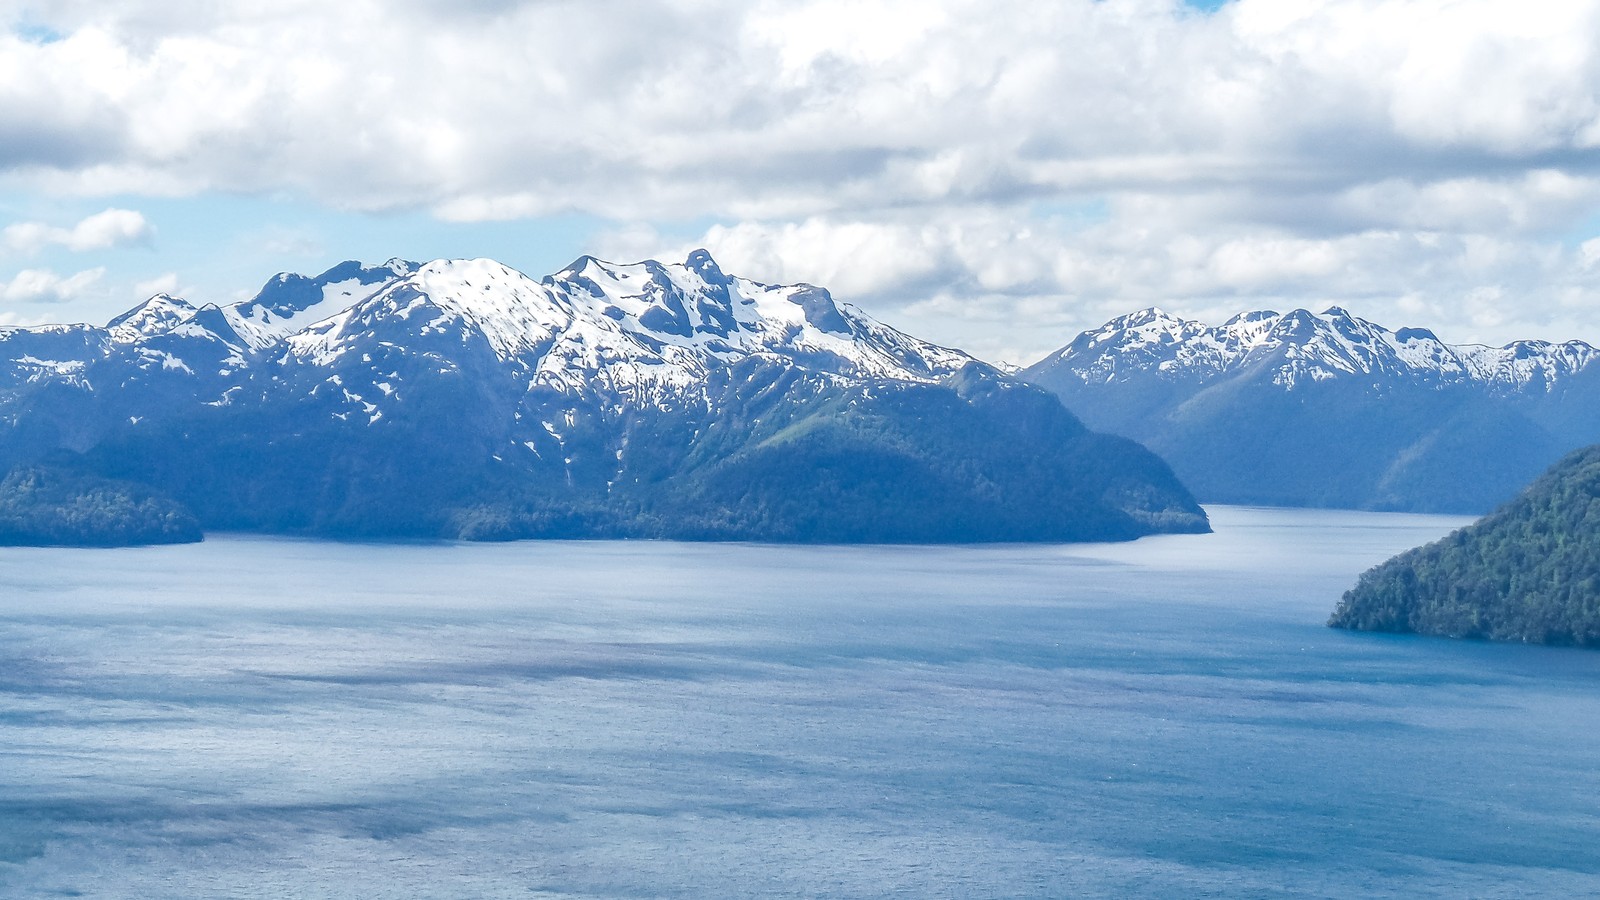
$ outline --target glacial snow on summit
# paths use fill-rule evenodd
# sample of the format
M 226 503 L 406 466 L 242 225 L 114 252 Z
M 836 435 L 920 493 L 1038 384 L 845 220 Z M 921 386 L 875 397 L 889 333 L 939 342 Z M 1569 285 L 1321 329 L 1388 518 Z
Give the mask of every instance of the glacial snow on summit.
M 1153 375 L 1163 380 L 1205 383 L 1250 371 L 1271 371 L 1272 381 L 1289 390 L 1300 384 L 1358 375 L 1441 385 L 1476 384 L 1495 392 L 1549 391 L 1561 380 L 1589 367 L 1600 354 L 1586 342 L 1519 341 L 1502 347 L 1447 344 L 1426 328 L 1404 328 L 1392 331 L 1335 306 L 1317 314 L 1301 308 L 1282 314 L 1272 311 L 1245 312 L 1216 327 L 1150 308 L 1116 318 L 1097 329 L 1084 332 L 1065 347 L 1027 369 L 1031 374 L 1067 373 L 1086 384 L 1100 384 Z
M 225 404 L 242 393 L 331 392 L 375 422 L 418 366 L 435 373 L 470 367 L 498 370 L 501 382 L 520 391 L 546 390 L 631 406 L 671 407 L 703 402 L 708 376 L 749 359 L 762 360 L 847 384 L 874 378 L 929 383 L 978 362 L 964 353 L 911 338 L 812 285 L 770 285 L 726 275 L 706 251 L 698 250 L 681 263 L 611 264 L 588 256 L 539 281 L 491 259 L 440 259 L 421 265 L 396 258 L 376 267 L 348 260 L 316 276 L 279 273 L 250 299 L 218 307 L 158 293 L 104 326 L 31 326 L 0 329 L 9 370 L 0 370 L 0 389 L 59 377 L 118 389 L 141 382 L 139 372 L 191 381 L 184 391 Z
M 1022 377 L 1055 392 L 1089 427 L 1134 438 L 1162 455 L 1203 501 L 1225 503 L 1384 509 L 1426 512 L 1481 512 L 1504 500 L 1563 453 L 1600 440 L 1600 368 L 1595 347 L 1583 342 L 1520 341 L 1501 347 L 1448 344 L 1426 328 L 1387 329 L 1334 306 L 1324 311 L 1248 312 L 1215 327 L 1150 308 L 1112 320 L 1023 371 Z
M 392 258 L 382 266 L 366 267 L 355 261 L 347 261 L 314 278 L 292 273 L 280 273 L 268 282 L 257 295 L 249 300 L 223 307 L 224 314 L 231 328 L 253 348 L 263 349 L 298 331 L 344 311 L 388 286 L 415 269 L 415 264 Z
M 196 313 L 197 308 L 186 300 L 163 293 L 158 293 L 132 309 L 111 320 L 107 326 L 112 341 L 119 344 L 132 344 L 142 339 L 169 332 Z
M 464 345 L 481 337 L 499 361 L 537 385 L 572 394 L 602 388 L 638 400 L 690 388 L 716 369 L 750 357 L 765 357 L 848 379 L 883 378 L 928 382 L 975 361 L 964 353 L 917 340 L 875 321 L 812 285 L 774 286 L 727 276 L 703 250 L 681 264 L 611 264 L 587 256 L 540 282 L 491 259 L 439 260 L 418 267 L 342 311 L 284 338 L 286 356 L 321 367 L 337 366 L 353 357 L 371 358 L 375 344 L 398 345 L 397 324 L 415 339 L 453 333 L 452 345 Z

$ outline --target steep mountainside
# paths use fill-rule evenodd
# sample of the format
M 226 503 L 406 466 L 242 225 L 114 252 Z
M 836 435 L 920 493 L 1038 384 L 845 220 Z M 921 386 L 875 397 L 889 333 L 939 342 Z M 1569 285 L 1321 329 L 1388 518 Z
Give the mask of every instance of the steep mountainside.
M 1130 436 L 1162 455 L 1198 496 L 1209 502 L 1479 513 L 1503 501 L 1564 452 L 1600 439 L 1600 353 L 1585 343 L 1516 342 L 1501 348 L 1447 344 L 1425 329 L 1389 330 L 1332 307 L 1319 315 L 1305 311 L 1245 313 L 1220 326 L 1209 326 L 1149 309 L 1108 322 L 1022 372 L 1021 377 L 1052 390 L 1092 428 Z
M 0 463 L 8 468 L 67 451 L 94 474 L 150 485 L 185 502 L 207 527 L 347 535 L 687 537 L 707 539 L 933 541 L 1126 539 L 1157 531 L 1205 530 L 1205 515 L 1162 462 L 1134 443 L 1092 434 L 1050 396 L 956 351 L 910 338 L 809 285 L 773 286 L 727 276 L 703 250 L 679 264 L 613 265 L 587 257 L 539 281 L 490 260 L 342 264 L 317 277 L 278 275 L 251 301 L 217 308 L 158 295 L 103 328 L 72 326 L 0 330 Z
M 1365 573 L 1354 588 L 1345 594 L 1329 625 L 1351 629 L 1423 633 L 1443 636 L 1590 646 L 1600 645 L 1600 446 L 1573 453 L 1542 476 L 1519 497 L 1486 518 L 1435 543 L 1411 550 Z

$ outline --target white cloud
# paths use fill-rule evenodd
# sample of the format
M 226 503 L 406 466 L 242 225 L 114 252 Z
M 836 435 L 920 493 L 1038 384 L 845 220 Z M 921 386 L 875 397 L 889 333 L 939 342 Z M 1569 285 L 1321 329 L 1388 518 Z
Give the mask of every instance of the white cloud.
M 0 35 L 0 187 L 71 194 L 179 195 L 219 191 L 304 197 L 349 210 L 421 208 L 463 223 L 580 211 L 622 224 L 595 251 L 640 256 L 681 248 L 650 223 L 718 221 L 698 237 L 732 270 L 767 280 L 812 280 L 929 336 L 1016 358 L 1042 352 L 1104 318 L 1150 302 L 1218 316 L 1247 305 L 1343 303 L 1373 316 L 1462 329 L 1455 337 L 1600 336 L 1595 253 L 1574 246 L 1593 235 L 1600 180 L 1600 0 L 1521 4 L 1492 0 L 1236 0 L 1203 15 L 1174 0 L 1022 0 L 999 7 L 977 0 L 628 0 L 339 3 L 61 0 L 31 13 L 63 38 L 46 44 Z M 137 212 L 92 228 L 15 224 L 3 237 L 12 248 L 113 246 L 149 235 Z M 1061 207 L 1103 209 L 1087 219 L 1056 215 Z
M 518 217 L 575 208 L 619 218 L 715 215 L 765 218 L 1069 192 L 1259 190 L 1265 180 L 1333 196 L 1384 179 L 1426 180 L 1446 156 L 1456 178 L 1512 166 L 1560 167 L 1559 156 L 1594 149 L 1600 118 L 1600 3 L 1591 0 L 1526 8 L 1493 0 L 1348 0 L 1311 5 L 1239 0 L 1206 17 L 1172 0 L 1041 0 L 995 8 L 975 0 L 828 0 L 491 3 L 451 16 L 431 4 L 177 4 L 134 1 L 120 4 L 64 3 L 48 15 L 64 39 L 45 44 L 0 37 L 0 125 L 17 135 L 0 165 L 31 182 L 90 191 L 298 190 L 350 207 L 428 206 L 454 219 Z
M 323 256 L 330 252 L 319 237 L 310 231 L 272 227 L 253 232 L 245 236 L 245 240 L 270 254 L 286 257 L 306 257 L 315 258 Z
M 153 233 L 153 228 L 141 213 L 131 210 L 112 208 L 85 218 L 70 228 L 57 227 L 38 222 L 15 223 L 6 227 L 0 234 L 0 239 L 9 250 L 32 254 L 51 245 L 59 245 L 76 252 L 106 249 L 148 242 Z
M 94 268 L 63 277 L 48 269 L 29 269 L 20 271 L 8 282 L 0 283 L 0 302 L 19 303 L 61 303 L 76 299 L 97 283 L 105 273 L 104 268 Z
M 72 228 L 65 241 L 67 248 L 78 252 L 137 244 L 148 241 L 153 233 L 153 229 L 143 215 L 136 211 L 112 208 L 86 218 Z
M 135 295 L 144 298 L 157 294 L 180 295 L 178 274 L 172 272 L 168 272 L 149 279 L 136 283 L 134 290 Z
M 18 252 L 33 253 L 53 243 L 60 242 L 69 235 L 68 230 L 33 222 L 11 224 L 0 233 L 0 237 L 7 249 Z
M 767 281 L 818 283 L 910 333 L 967 349 L 984 358 L 1027 364 L 1069 341 L 1077 332 L 1139 307 L 1155 305 L 1217 323 L 1246 308 L 1320 308 L 1337 304 L 1388 326 L 1433 326 L 1449 340 L 1500 343 L 1528 336 L 1600 337 L 1600 322 L 1593 317 L 1593 298 L 1600 295 L 1600 238 L 1577 246 L 1531 236 L 1496 237 L 1378 229 L 1310 237 L 1252 225 L 1196 235 L 1177 217 L 1144 207 L 1137 216 L 1113 211 L 1104 221 L 1088 224 L 1068 218 L 1022 226 L 1006 214 L 962 209 L 934 216 L 898 214 L 867 221 L 836 221 L 816 216 L 802 223 L 717 225 L 690 241 L 665 241 L 650 231 L 611 236 L 607 250 L 622 259 L 655 254 L 679 258 L 693 246 L 707 246 L 726 270 Z

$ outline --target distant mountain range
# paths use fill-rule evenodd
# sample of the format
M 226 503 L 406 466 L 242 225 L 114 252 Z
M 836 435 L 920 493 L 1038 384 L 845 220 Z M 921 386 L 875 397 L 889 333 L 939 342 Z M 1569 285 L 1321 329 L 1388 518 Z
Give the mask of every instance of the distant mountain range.
M 1423 328 L 1389 330 L 1335 307 L 1322 312 L 1251 312 L 1216 327 L 1148 309 L 1112 320 L 1021 372 L 1020 376 L 1055 392 L 1089 427 L 1134 438 L 1166 458 L 1183 481 L 1205 502 L 1446 512 L 1482 512 L 1505 500 L 1566 451 L 1600 440 L 1600 351 L 1583 342 L 1520 341 L 1500 348 L 1448 344 Z
M 174 499 L 206 528 L 355 536 L 534 537 L 653 537 L 806 541 L 974 541 L 1126 539 L 1157 531 L 1206 531 L 1206 517 L 1164 462 L 1129 439 L 1091 433 L 1052 396 L 960 352 L 908 337 L 809 285 L 772 286 L 726 275 L 703 250 L 679 264 L 611 264 L 587 257 L 539 281 L 487 259 L 339 265 L 318 276 L 277 275 L 252 300 L 219 307 L 159 294 L 106 324 L 0 328 L 0 467 L 27 474 L 15 483 L 119 485 L 132 499 L 94 509 L 157 510 L 148 497 Z

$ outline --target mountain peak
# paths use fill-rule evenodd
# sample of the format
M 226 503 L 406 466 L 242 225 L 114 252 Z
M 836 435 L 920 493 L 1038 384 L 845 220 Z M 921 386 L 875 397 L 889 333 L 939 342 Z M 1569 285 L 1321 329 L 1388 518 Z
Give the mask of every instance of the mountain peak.
M 564 274 L 569 273 L 576 274 L 581 273 L 591 265 L 599 264 L 601 262 L 595 257 L 588 254 L 582 254 L 562 269 L 557 274 Z
M 1230 318 L 1223 324 L 1222 328 L 1229 328 L 1239 325 L 1250 325 L 1268 321 L 1274 321 L 1281 318 L 1281 314 L 1273 310 L 1258 310 L 1239 313 Z
M 1157 306 L 1150 306 L 1111 320 L 1106 327 L 1116 326 L 1121 327 L 1139 327 L 1155 323 L 1169 323 L 1185 321 L 1179 317 L 1171 314 Z
M 114 342 L 127 343 L 169 331 L 194 314 L 197 308 L 184 299 L 162 292 L 154 295 L 138 305 L 114 318 L 106 326 L 111 333 Z
M 1304 384 L 1360 374 L 1372 389 L 1382 390 L 1384 380 L 1435 385 L 1475 382 L 1499 391 L 1549 390 L 1558 378 L 1581 370 L 1600 357 L 1600 352 L 1585 344 L 1521 341 L 1499 348 L 1446 344 L 1428 329 L 1406 328 L 1393 332 L 1335 305 L 1318 314 L 1299 307 L 1282 314 L 1267 310 L 1241 312 L 1219 327 L 1191 321 L 1182 329 L 1162 329 L 1159 309 L 1142 310 L 1110 321 L 1081 335 L 1028 370 L 1030 377 L 1057 377 L 1047 372 L 1070 372 L 1083 384 L 1100 384 L 1114 371 L 1120 379 L 1146 370 L 1163 380 L 1194 380 L 1203 382 L 1253 371 L 1266 362 L 1280 387 L 1291 391 Z
M 699 276 L 709 284 L 718 285 L 728 284 L 728 278 L 723 272 L 707 250 L 701 248 L 691 252 L 686 259 L 685 267 Z
M 672 396 L 676 403 L 702 390 L 708 375 L 753 357 L 847 380 L 868 377 L 924 382 L 939 379 L 972 360 L 963 353 L 915 340 L 835 302 L 826 290 L 808 285 L 772 286 L 725 274 L 705 250 L 692 252 L 683 263 L 664 264 L 653 260 L 614 265 L 585 254 L 557 273 L 537 281 L 493 260 L 434 260 L 350 304 L 319 308 L 316 324 L 309 321 L 284 338 L 290 355 L 329 364 L 338 359 L 376 359 L 399 347 L 464 364 L 468 347 L 487 347 L 500 363 L 561 391 L 614 393 L 625 398 Z
M 223 311 L 236 334 L 254 348 L 263 348 L 290 334 L 337 313 L 376 293 L 397 280 L 413 273 L 417 267 L 414 263 L 396 258 L 381 266 L 367 266 L 356 260 L 346 260 L 313 277 L 292 273 L 281 273 L 270 279 L 252 299 L 228 306 Z

